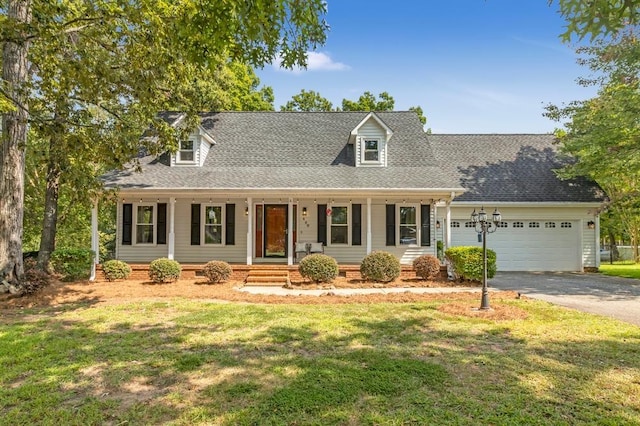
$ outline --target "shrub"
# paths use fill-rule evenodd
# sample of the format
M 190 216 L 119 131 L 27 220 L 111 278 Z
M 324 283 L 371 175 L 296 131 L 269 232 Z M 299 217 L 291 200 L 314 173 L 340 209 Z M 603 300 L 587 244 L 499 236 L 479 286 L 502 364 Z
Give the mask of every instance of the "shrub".
M 33 294 L 50 285 L 51 281 L 51 277 L 45 272 L 37 268 L 37 263 L 35 258 L 27 258 L 24 262 L 24 273 L 23 294 Z
M 423 279 L 432 279 L 438 277 L 440 273 L 440 261 L 435 257 L 431 255 L 423 255 L 416 258 L 413 262 L 413 267 L 417 275 Z
M 88 279 L 90 275 L 92 263 L 95 255 L 92 250 L 84 249 L 59 249 L 52 252 L 50 260 L 53 270 L 62 276 L 62 281 L 72 281 L 80 279 Z
M 457 247 L 452 247 L 446 250 L 445 255 L 447 259 L 451 264 L 454 272 L 458 278 L 482 282 L 483 278 L 483 256 L 481 247 L 469 246 L 459 246 Z M 494 278 L 496 271 L 496 252 L 487 248 L 487 278 Z
M 125 262 L 118 260 L 108 260 L 102 264 L 102 269 L 104 273 L 106 279 L 111 282 L 120 279 L 127 279 L 130 275 L 132 271 L 130 266 Z
M 371 253 L 364 258 L 360 266 L 360 273 L 363 279 L 379 282 L 389 282 L 394 280 L 400 276 L 401 268 L 399 260 L 391 253 L 383 251 L 378 251 Z
M 322 282 L 328 283 L 333 281 L 337 277 L 339 270 L 337 262 L 333 257 L 323 254 L 318 253 L 306 256 L 300 260 L 298 270 L 303 277 L 311 280 L 317 283 Z
M 229 279 L 232 273 L 232 268 L 227 262 L 221 261 L 212 260 L 207 263 L 204 268 L 203 272 L 209 283 L 220 283 L 225 281 Z
M 179 279 L 181 272 L 181 266 L 177 261 L 166 258 L 160 258 L 151 262 L 149 266 L 149 278 L 155 283 L 165 283 L 177 281 Z

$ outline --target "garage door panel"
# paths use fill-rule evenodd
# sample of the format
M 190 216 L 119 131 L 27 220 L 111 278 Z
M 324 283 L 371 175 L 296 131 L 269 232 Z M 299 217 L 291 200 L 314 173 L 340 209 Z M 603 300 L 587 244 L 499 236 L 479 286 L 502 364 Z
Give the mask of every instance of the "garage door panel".
M 495 251 L 497 255 L 497 266 L 499 270 L 506 271 L 575 271 L 580 270 L 579 239 L 579 227 L 577 222 L 544 220 L 526 221 L 506 221 L 508 226 L 488 235 L 487 247 Z M 473 228 L 467 228 L 462 221 L 460 228 L 452 228 L 452 242 L 454 246 L 465 245 L 480 246 L 483 244 L 478 241 L 478 235 Z M 546 222 L 555 223 L 556 228 L 544 227 Z M 537 222 L 539 227 L 529 227 L 529 222 Z M 522 223 L 522 227 L 514 227 L 514 222 Z M 560 227 L 563 222 L 565 227 Z

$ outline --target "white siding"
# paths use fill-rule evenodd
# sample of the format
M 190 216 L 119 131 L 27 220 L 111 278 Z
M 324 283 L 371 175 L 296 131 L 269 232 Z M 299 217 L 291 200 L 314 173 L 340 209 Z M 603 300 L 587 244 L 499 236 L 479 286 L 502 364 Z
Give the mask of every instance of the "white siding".
M 135 222 L 132 226 L 132 245 L 122 245 L 122 224 L 123 220 L 122 211 L 122 202 L 118 203 L 117 216 L 116 247 L 116 257 L 121 260 L 131 263 L 147 263 L 158 258 L 167 257 L 168 253 L 168 244 L 152 245 L 139 245 L 135 244 Z M 137 203 L 133 202 L 127 201 L 133 205 L 135 211 Z M 159 199 L 158 202 L 168 202 L 168 199 Z
M 355 155 L 355 160 L 356 166 L 365 167 L 376 167 L 385 166 L 386 164 L 387 151 L 386 136 L 384 129 L 372 118 L 371 118 L 359 128 L 356 140 Z M 379 141 L 380 153 L 380 164 L 361 164 L 362 156 L 362 146 L 367 139 L 376 139 Z

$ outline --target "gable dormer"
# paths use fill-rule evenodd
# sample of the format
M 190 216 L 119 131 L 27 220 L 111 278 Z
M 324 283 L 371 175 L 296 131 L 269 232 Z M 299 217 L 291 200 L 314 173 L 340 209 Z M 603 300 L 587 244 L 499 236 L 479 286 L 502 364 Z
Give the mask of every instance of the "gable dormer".
M 194 131 L 190 133 L 188 137 L 180 141 L 179 140 L 178 149 L 175 153 L 171 155 L 171 166 L 189 166 L 202 167 L 209 152 L 210 146 L 215 145 L 215 141 L 205 129 L 200 126 L 198 126 Z
M 354 144 L 355 167 L 386 167 L 388 156 L 388 142 L 393 134 L 393 132 L 378 116 L 375 112 L 370 112 L 351 132 L 349 142 Z

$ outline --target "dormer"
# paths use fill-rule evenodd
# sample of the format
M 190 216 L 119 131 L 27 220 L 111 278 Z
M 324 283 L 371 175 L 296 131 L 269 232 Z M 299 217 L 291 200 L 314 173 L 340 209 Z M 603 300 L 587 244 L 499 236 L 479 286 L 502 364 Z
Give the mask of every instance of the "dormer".
M 207 131 L 199 125 L 187 138 L 179 141 L 178 149 L 175 153 L 171 155 L 171 166 L 194 166 L 199 167 L 203 166 L 209 151 L 212 145 L 215 145 L 215 141 Z
M 349 143 L 354 144 L 355 167 L 386 167 L 388 156 L 388 142 L 393 134 L 393 132 L 378 116 L 375 112 L 371 112 L 350 132 Z

